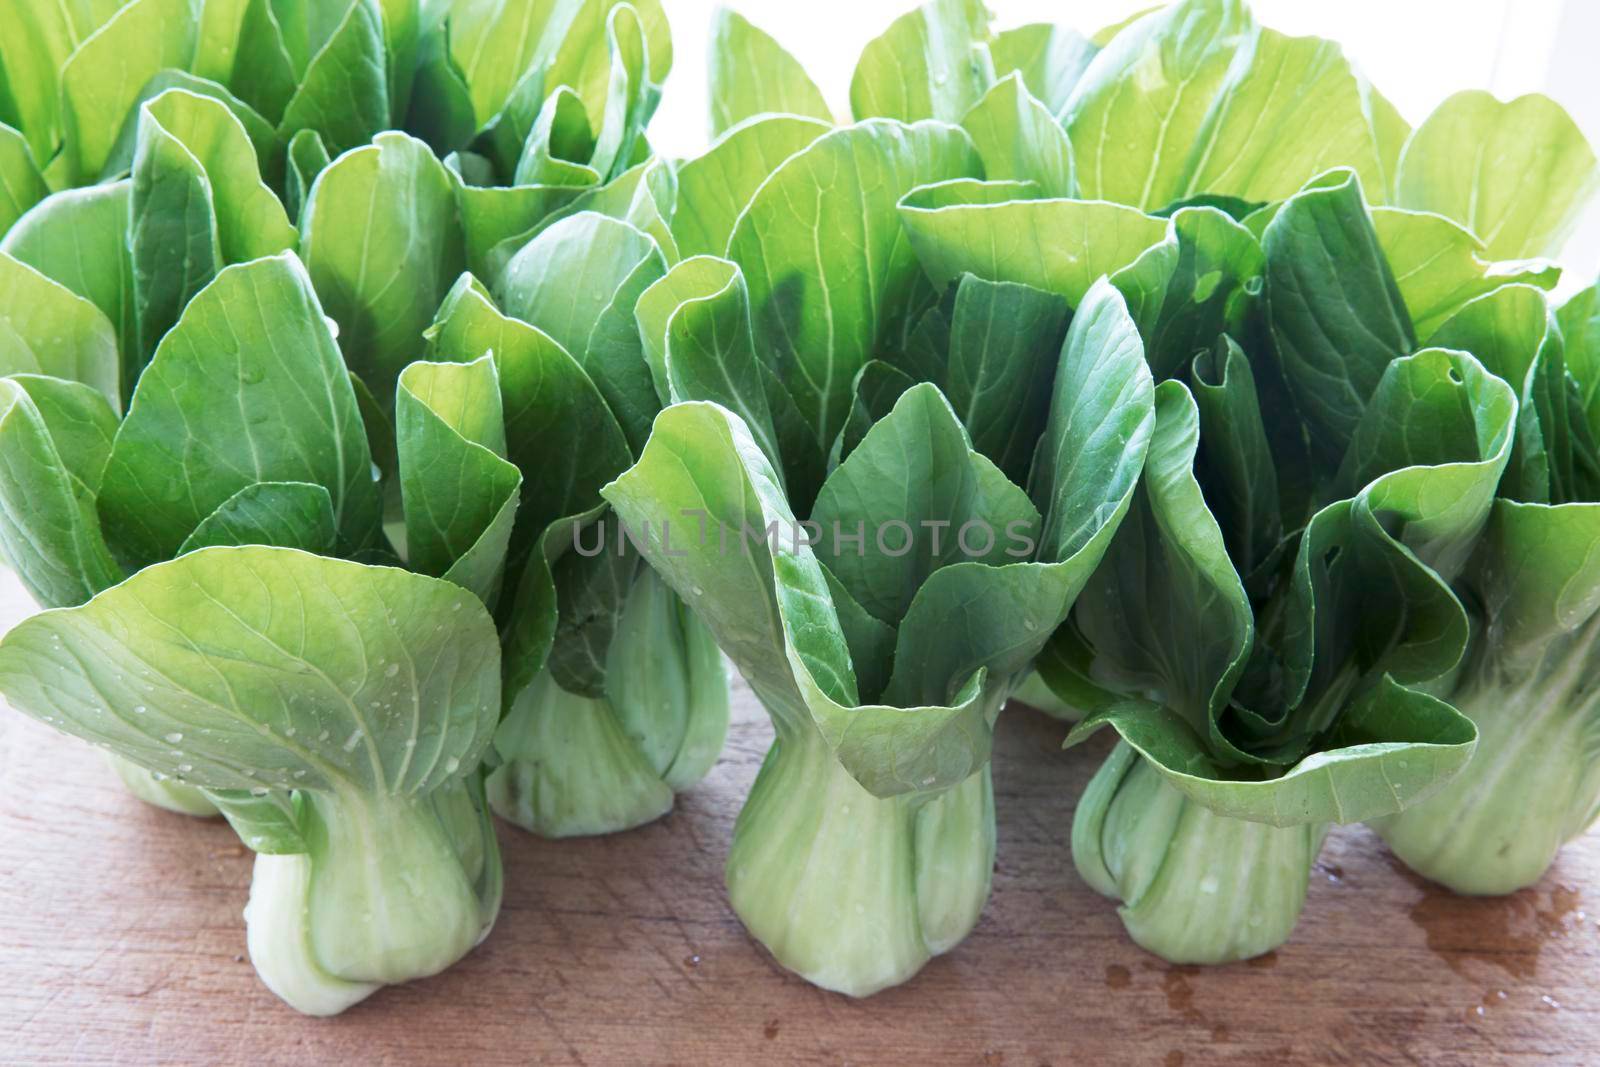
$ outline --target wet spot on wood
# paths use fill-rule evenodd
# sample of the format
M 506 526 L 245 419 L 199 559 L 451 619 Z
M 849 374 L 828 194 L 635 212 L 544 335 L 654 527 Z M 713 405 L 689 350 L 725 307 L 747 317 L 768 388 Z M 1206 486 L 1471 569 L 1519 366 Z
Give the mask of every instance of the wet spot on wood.
M 1550 941 L 1562 938 L 1583 925 L 1580 891 L 1564 885 L 1537 886 L 1502 897 L 1466 897 L 1423 879 L 1391 857 L 1390 861 L 1422 894 L 1409 910 L 1410 919 L 1423 931 L 1428 948 L 1458 974 L 1471 977 L 1470 972 L 1484 966 L 1494 967 L 1517 979 L 1530 979 L 1537 976 L 1541 952 Z

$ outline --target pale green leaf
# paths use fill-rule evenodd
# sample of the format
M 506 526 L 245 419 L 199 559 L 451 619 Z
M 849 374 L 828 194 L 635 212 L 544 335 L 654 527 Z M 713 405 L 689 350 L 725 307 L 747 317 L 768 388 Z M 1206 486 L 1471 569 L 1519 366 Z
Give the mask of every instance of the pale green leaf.
M 825 135 L 786 161 L 759 189 L 734 229 L 727 256 L 743 268 L 750 293 L 758 352 L 780 377 L 824 449 L 829 448 L 848 414 L 854 377 L 864 363 L 899 340 L 895 332 L 909 328 L 910 313 L 931 299 L 928 283 L 907 240 L 895 206 L 906 193 L 928 183 L 977 174 L 980 164 L 964 132 L 938 123 L 903 124 L 876 120 Z
M 887 118 L 909 123 L 931 118 L 957 124 L 994 84 L 994 67 L 988 51 L 989 13 L 981 0 L 930 0 L 922 6 L 896 19 L 887 31 L 867 44 L 852 76 L 850 98 L 853 115 L 858 121 L 870 118 Z
M 121 409 L 120 368 L 116 339 L 110 323 L 92 303 L 11 256 L 0 252 L 0 375 L 29 373 L 50 376 L 89 385 L 102 394 L 115 412 Z
M 1480 238 L 1491 259 L 1509 259 L 1558 255 L 1600 184 L 1600 164 L 1578 126 L 1558 104 L 1541 94 L 1531 94 L 1503 104 L 1485 91 L 1460 91 L 1443 102 L 1417 130 L 1404 149 L 1398 180 L 1398 205 L 1441 214 L 1458 222 Z
M 672 231 L 681 256 L 685 259 L 699 255 L 724 256 L 737 220 L 764 181 L 788 158 L 809 145 L 831 128 L 825 122 L 796 116 L 774 115 L 751 120 L 727 132 L 710 150 L 680 167 L 677 174 L 679 191 L 676 210 L 672 217 Z
M 730 9 L 720 6 L 713 16 L 709 70 L 712 137 L 720 137 L 752 117 L 778 114 L 816 119 L 828 125 L 834 121 L 825 98 L 801 66 L 777 41 Z M 722 249 L 700 249 L 720 254 Z
M 287 254 L 227 268 L 192 300 L 143 375 L 109 463 L 98 505 L 113 544 L 141 564 L 172 557 L 197 525 L 242 488 L 258 482 L 305 482 L 325 487 L 331 496 L 342 542 L 350 552 L 368 546 L 377 530 L 379 502 L 365 435 L 354 393 L 307 276 L 294 258 Z
M 401 369 L 418 356 L 423 332 L 466 263 L 452 177 L 423 143 L 397 131 L 380 134 L 371 145 L 338 157 L 317 179 L 303 209 L 301 254 L 324 306 L 339 325 L 339 346 L 348 364 L 386 405 L 391 404 L 395 381 Z
M 166 775 L 209 789 L 355 790 L 400 796 L 426 793 L 474 767 L 488 746 L 499 715 L 499 651 L 492 620 L 472 596 L 453 584 L 391 568 L 365 566 L 278 547 L 213 547 L 146 569 L 83 607 L 42 613 L 16 626 L 0 644 L 0 689 L 12 706 Z

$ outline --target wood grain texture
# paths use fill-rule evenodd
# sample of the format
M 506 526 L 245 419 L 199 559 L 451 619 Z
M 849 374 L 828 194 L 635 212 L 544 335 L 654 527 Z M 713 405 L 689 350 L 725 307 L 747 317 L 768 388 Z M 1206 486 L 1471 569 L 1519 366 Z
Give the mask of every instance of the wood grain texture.
M 1600 1063 L 1600 904 L 1590 891 L 1600 870 L 1600 838 L 1575 842 L 1540 886 L 1503 900 L 1467 900 L 1427 887 L 1398 867 L 1370 831 L 1336 830 L 1322 855 L 1295 941 L 1254 963 L 1207 970 L 1169 967 L 1129 943 L 1111 906 L 1075 877 L 1066 844 L 1075 799 L 1110 742 L 1061 753 L 1062 727 L 1024 709 L 1003 716 L 994 753 L 1000 847 L 992 900 L 974 935 L 907 985 L 860 1002 L 819 991 L 778 969 L 745 934 L 726 904 L 720 877 L 733 820 L 771 734 L 742 686 L 724 760 L 657 825 L 608 838 L 549 843 L 501 826 L 507 881 L 504 911 L 489 941 L 444 976 L 383 992 L 334 1021 L 298 1017 L 254 979 L 241 920 L 252 860 L 225 826 L 157 812 L 126 795 L 95 752 L 7 709 L 0 710 L 0 1061 L 11 1063 L 755 1063 L 973 1063 L 1007 1065 L 1130 1062 L 1176 1067 L 1223 1063 Z M 26 603 L 8 575 L 0 586 L 0 623 L 20 618 Z

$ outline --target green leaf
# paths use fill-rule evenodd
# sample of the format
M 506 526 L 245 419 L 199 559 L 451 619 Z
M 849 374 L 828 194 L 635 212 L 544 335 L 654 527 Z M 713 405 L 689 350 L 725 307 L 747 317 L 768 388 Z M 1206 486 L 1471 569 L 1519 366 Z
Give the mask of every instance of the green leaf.
M 377 0 L 344 0 L 346 6 L 331 33 L 306 60 L 293 92 L 282 107 L 278 130 L 285 141 L 303 129 L 315 130 L 334 156 L 364 145 L 391 126 L 390 85 L 386 71 L 387 46 L 382 12 Z
M 1405 126 L 1395 111 L 1354 72 L 1336 44 L 1316 38 L 1292 38 L 1257 26 L 1241 0 L 1185 0 L 1134 22 L 1110 40 L 1081 77 L 1063 116 L 1073 144 L 1082 195 L 1152 209 L 1203 193 L 1229 195 L 1256 202 L 1283 199 L 1332 166 L 1351 166 L 1381 203 L 1391 184 Z
M 122 354 L 123 394 L 131 393 L 139 368 L 131 257 L 128 248 L 130 181 L 55 193 L 16 223 L 0 242 L 1 250 L 94 304 L 112 325 Z
M 410 101 L 397 115 L 404 114 L 403 127 L 429 144 L 435 153 L 443 157 L 466 146 L 479 129 L 469 88 L 461 72 L 451 60 L 448 41 L 453 26 L 442 25 L 422 27 L 418 48 L 418 57 Z
M 86 384 L 102 394 L 114 412 L 121 410 L 120 367 L 116 339 L 110 323 L 92 303 L 12 256 L 0 252 L 0 375 L 39 374 Z
M 1231 337 L 1222 337 L 1214 348 L 1197 356 L 1191 370 L 1191 388 L 1198 411 L 1200 438 L 1205 444 L 1194 463 L 1205 493 L 1205 504 L 1211 510 L 1227 544 L 1228 556 L 1248 580 L 1273 558 L 1284 536 L 1284 515 L 1277 467 L 1288 466 L 1290 457 L 1274 452 L 1250 360 Z
M 522 512 L 517 557 L 526 554 L 532 538 L 558 520 L 591 510 L 598 504 L 600 488 L 628 466 L 631 457 L 625 436 L 594 383 L 558 343 L 533 326 L 500 313 L 486 293 L 465 276 L 448 296 L 426 336 L 430 358 L 467 363 L 491 352 L 494 356 L 505 423 L 505 456 L 522 472 Z
M 45 392 L 54 386 L 71 388 L 71 384 L 52 379 L 22 376 L 0 378 L 0 549 L 36 601 L 48 607 L 77 605 L 124 577 L 106 547 L 94 509 L 93 487 L 104 456 L 104 436 L 115 429 L 115 416 L 99 395 L 84 386 L 77 386 L 81 425 L 61 416 L 49 421 L 41 407 L 56 399 Z M 102 440 L 97 463 L 83 443 L 97 436 Z
M 301 815 L 292 794 L 271 791 L 260 797 L 254 791 L 234 790 L 215 790 L 203 794 L 224 817 L 246 847 L 259 854 L 274 855 L 307 854 L 311 849 L 300 828 Z
M 788 389 L 823 450 L 831 446 L 849 411 L 853 379 L 864 363 L 896 343 L 914 310 L 931 299 L 926 279 L 905 240 L 895 205 L 910 190 L 926 183 L 976 174 L 981 166 L 964 132 L 936 123 L 902 124 L 878 120 L 829 133 L 787 160 L 761 187 L 735 227 L 727 256 L 742 267 L 749 287 L 758 351 Z
M 180 556 L 206 547 L 256 545 L 298 549 L 320 555 L 332 554 L 338 538 L 331 496 L 323 486 L 299 482 L 257 482 L 238 491 L 198 525 L 177 551 Z
M 301 254 L 326 310 L 339 324 L 339 346 L 351 368 L 387 403 L 401 369 L 417 357 L 423 331 L 464 266 L 463 236 L 456 211 L 453 179 L 423 143 L 399 132 L 380 133 L 371 145 L 338 157 L 316 180 L 304 208 Z
M 1401 542 L 1425 564 L 1450 579 L 1461 569 L 1483 524 L 1512 449 L 1516 414 L 1515 391 L 1471 356 L 1432 347 L 1395 361 L 1387 368 L 1368 405 L 1340 471 L 1341 480 L 1351 489 L 1360 491 L 1363 505 L 1392 526 L 1398 521 L 1407 522 Z
M 98 492 L 103 472 L 118 428 L 117 417 L 101 393 L 84 384 L 40 375 L 13 375 L 10 380 L 27 393 L 48 432 L 66 470 L 91 494 Z
M 285 203 L 290 217 L 302 221 L 304 207 L 317 177 L 327 168 L 332 161 L 318 133 L 310 129 L 297 132 L 290 140 L 287 152 L 286 196 Z
M 1078 312 L 1062 348 L 1054 385 L 1049 422 L 1039 443 L 1030 492 L 1043 518 L 1031 561 L 988 567 L 973 559 L 939 570 L 920 588 L 900 630 L 889 693 L 901 702 L 916 694 L 927 700 L 942 688 L 949 693 L 970 672 L 982 667 L 1007 680 L 1023 672 L 1067 614 L 1104 554 L 1129 507 L 1153 428 L 1151 383 L 1136 329 L 1119 294 L 1105 281 L 1093 289 Z M 1014 527 L 1001 527 L 1011 543 L 1004 554 L 1014 560 L 1025 550 Z
M 1228 544 L 1195 475 L 1195 458 L 1201 442 L 1201 412 L 1181 382 L 1167 381 L 1156 390 L 1155 426 L 1144 475 L 1128 517 L 1119 529 L 1102 566 L 1081 596 L 1075 622 L 1094 653 L 1095 679 L 1122 691 L 1161 692 L 1165 711 L 1178 717 L 1185 729 L 1224 759 L 1245 759 L 1221 731 L 1218 722 L 1252 650 L 1255 628 L 1251 604 L 1228 550 Z
M 1582 411 L 1582 396 L 1573 391 L 1563 363 L 1560 327 L 1542 291 L 1521 284 L 1504 286 L 1463 305 L 1435 334 L 1435 344 L 1471 352 L 1489 371 L 1513 385 L 1519 400 L 1516 442 L 1511 462 L 1499 494 L 1510 499 L 1545 502 L 1587 499 L 1597 490 L 1593 439 Z
M 997 79 L 1003 80 L 1013 72 L 1019 73 L 1029 93 L 1039 100 L 1053 116 L 1061 116 L 1078 81 L 1099 49 L 1091 42 L 1070 28 L 1052 23 L 1032 23 L 1000 32 L 989 45 Z
M 548 221 L 552 223 L 585 211 L 595 212 L 628 224 L 650 236 L 654 240 L 669 265 L 681 258 L 667 220 L 672 215 L 677 196 L 677 183 L 674 168 L 666 160 L 651 156 L 605 185 L 586 190 Z
M 1078 725 L 1067 740 L 1071 744 L 1104 724 L 1114 725 L 1130 745 L 1151 762 L 1182 792 L 1219 815 L 1284 826 L 1329 822 L 1352 823 L 1390 814 L 1425 798 L 1468 763 L 1476 746 L 1477 732 L 1470 721 L 1446 704 L 1386 678 L 1356 702 L 1329 740 L 1328 751 L 1311 754 L 1278 778 L 1227 778 L 1194 734 L 1172 710 L 1148 704 L 1124 703 L 1095 713 Z
M 776 435 L 770 397 L 773 380 L 756 358 L 749 320 L 748 296 L 742 274 L 735 263 L 703 256 L 682 261 L 642 294 L 635 311 L 656 391 L 665 404 L 689 400 L 711 400 L 739 415 L 772 463 L 781 469 L 783 453 Z
M 101 173 L 102 182 L 127 175 L 132 169 L 137 148 L 144 105 L 172 90 L 182 90 L 194 95 L 208 98 L 222 104 L 242 126 L 254 151 L 264 181 L 271 187 L 281 187 L 283 160 L 276 130 L 265 118 L 221 84 L 179 70 L 162 70 L 143 86 L 137 100 L 128 113 Z
M 595 150 L 588 164 L 605 180 L 615 178 L 634 164 L 636 151 L 643 142 L 643 131 L 653 114 L 660 97 L 659 89 L 653 81 L 646 31 L 637 12 L 629 4 L 619 4 L 608 16 L 606 35 L 607 50 L 610 54 L 609 80 L 605 90 L 603 110 L 597 117 Z
M 146 569 L 83 607 L 38 614 L 15 627 L 0 644 L 0 688 L 12 706 L 161 773 L 209 789 L 354 790 L 399 796 L 424 794 L 476 765 L 490 742 L 499 713 L 498 645 L 490 619 L 474 599 L 456 585 L 390 568 L 366 566 L 279 548 L 217 546 Z
M 228 87 L 255 110 L 276 126 L 282 118 L 287 105 L 296 92 L 303 71 L 296 68 L 287 48 L 283 31 L 271 0 L 246 0 L 238 37 L 238 49 Z M 324 10 L 337 10 L 330 6 Z
M 588 114 L 582 100 L 568 87 L 560 86 L 546 99 L 527 137 L 513 171 L 512 182 L 513 186 L 599 184 L 603 176 L 587 163 L 595 155 L 596 135 L 589 125 Z
M 1188 186 L 1190 154 L 1206 118 L 1225 89 L 1237 52 L 1255 34 L 1255 25 L 1240 0 L 1189 0 L 1140 19 L 1110 40 L 1083 73 L 1061 117 L 1073 144 L 1082 195 L 1151 210 L 1181 198 Z
M 397 122 L 405 116 L 412 96 L 414 77 L 419 62 L 423 14 L 421 10 L 425 0 L 379 0 L 385 49 L 385 68 L 389 91 L 389 111 L 392 121 Z
M 981 0 L 933 0 L 895 20 L 887 31 L 867 44 L 853 74 L 849 96 L 855 119 L 887 118 L 909 123 L 931 118 L 957 124 L 994 84 L 993 63 L 988 53 L 989 13 Z
M 973 139 L 988 179 L 1036 182 L 1043 197 L 1071 197 L 1075 192 L 1071 144 L 1062 128 L 1045 106 L 1027 91 L 1019 74 L 1002 78 L 961 120 L 961 125 Z
M 326 488 L 332 499 L 342 544 L 354 551 L 371 543 L 379 521 L 379 499 L 355 396 L 305 271 L 287 254 L 227 268 L 194 298 L 156 352 L 118 434 L 98 505 L 114 545 L 142 564 L 172 557 L 196 526 L 236 492 L 258 481 L 303 481 Z
M 918 383 L 910 374 L 883 360 L 873 360 L 865 364 L 857 376 L 851 412 L 837 445 L 838 459 L 843 459 L 853 453 L 876 423 L 887 416 L 901 397 Z
M 861 607 L 880 621 L 898 628 L 919 591 L 936 571 L 968 559 L 995 566 L 1031 554 L 1024 550 L 1013 552 L 1014 530 L 1031 539 L 1039 528 L 1039 516 L 1025 493 L 973 449 L 959 420 L 935 385 L 923 383 L 908 390 L 829 477 L 818 496 L 811 518 L 821 529 L 815 554 Z M 874 542 L 860 551 L 845 543 L 841 534 L 860 530 Z M 958 536 L 970 522 L 977 531 L 971 551 Z
M 653 239 L 626 223 L 592 212 L 582 212 L 549 226 L 513 257 L 498 290 L 505 312 L 534 326 L 558 342 L 594 380 L 636 450 L 642 446 L 659 405 L 632 313 L 640 295 L 665 273 L 666 266 Z
M 280 202 L 263 181 L 250 135 L 235 113 L 221 101 L 178 88 L 161 94 L 143 107 L 152 128 L 141 132 L 142 139 L 154 136 L 157 129 L 180 144 L 201 165 L 209 185 L 223 261 L 232 265 L 293 249 L 298 237 Z
M 1482 553 L 1469 578 L 1483 597 L 1485 617 L 1495 620 L 1498 638 L 1509 649 L 1525 648 L 1580 626 L 1600 608 L 1600 581 L 1596 580 L 1595 564 L 1600 552 L 1600 505 L 1588 502 L 1554 506 L 1497 499 L 1483 537 Z
M 718 7 L 713 16 L 709 64 L 711 120 L 711 135 L 719 138 L 752 117 L 777 114 L 813 118 L 830 125 L 833 120 L 826 100 L 799 63 L 774 39 L 728 8 Z M 720 253 L 722 249 L 701 249 Z
M 676 211 L 672 217 L 672 232 L 682 257 L 724 255 L 738 219 L 763 182 L 788 158 L 812 143 L 831 128 L 824 122 L 795 116 L 774 115 L 753 119 L 728 132 L 706 153 L 682 165 L 677 173 L 679 193 Z
M 1558 322 L 1565 342 L 1564 353 L 1567 366 L 1577 382 L 1579 393 L 1578 401 L 1584 411 L 1591 433 L 1600 434 L 1600 286 L 1592 286 L 1575 294 L 1563 304 L 1557 312 Z
M 1236 66 L 1200 131 L 1188 165 L 1189 177 L 1180 195 L 1225 194 L 1256 203 L 1286 199 L 1314 177 L 1337 166 L 1354 169 L 1376 204 L 1388 201 L 1402 143 L 1409 130 L 1403 120 L 1349 63 L 1338 43 L 1314 37 L 1293 37 L 1261 28 L 1249 52 L 1250 62 L 1242 71 Z
M 1467 613 L 1447 584 L 1460 573 L 1481 531 L 1511 451 L 1516 406 L 1513 391 L 1467 354 L 1427 350 L 1394 362 L 1376 388 L 1341 476 L 1346 486 L 1372 479 L 1354 498 L 1323 507 L 1310 521 L 1300 543 L 1282 626 L 1282 646 L 1288 671 L 1287 703 L 1306 709 L 1275 727 L 1254 726 L 1271 737 L 1308 737 L 1335 720 L 1351 686 L 1361 678 L 1389 672 L 1402 684 L 1420 684 L 1440 678 L 1460 664 L 1469 635 Z M 1470 420 L 1473 438 L 1436 431 L 1429 416 L 1454 405 L 1458 427 Z M 1415 413 L 1429 430 L 1420 434 L 1411 427 Z
M 141 358 L 152 352 L 191 298 L 225 265 L 269 256 L 295 248 L 297 236 L 276 196 L 262 183 L 253 148 L 244 129 L 223 103 L 182 90 L 170 90 L 142 106 L 137 152 L 133 165 L 131 250 L 135 301 L 140 324 Z
M 892 675 L 885 694 L 892 705 L 947 701 L 960 705 L 965 686 L 989 673 L 1004 689 L 1025 670 L 1066 615 L 1101 560 L 1130 504 L 1153 427 L 1151 384 L 1136 331 L 1120 296 L 1104 281 L 1093 290 L 1076 317 L 1061 352 L 1048 425 L 1040 441 L 1031 494 L 1045 519 L 1041 530 L 1029 516 L 997 514 L 1007 488 L 995 469 L 980 460 L 975 463 L 994 534 L 992 556 L 984 562 L 957 527 L 957 544 L 966 559 L 935 570 L 917 590 L 899 628 Z M 808 702 L 829 740 L 855 727 L 838 709 L 812 698 Z M 885 420 L 829 481 L 816 511 L 819 517 L 830 488 L 857 456 L 870 456 L 869 444 L 890 420 Z M 872 764 L 860 762 L 840 746 L 839 757 L 864 784 Z M 981 732 L 978 719 L 962 716 L 957 720 L 967 733 Z M 901 405 L 933 391 L 924 385 L 902 397 Z M 959 779 L 940 778 L 946 786 Z
M 485 355 L 470 363 L 413 363 L 402 373 L 395 407 L 400 483 L 405 507 L 407 552 L 412 569 L 457 581 L 490 606 L 496 601 L 519 499 L 521 473 L 505 459 L 506 435 L 495 356 Z
M 45 198 L 49 191 L 42 174 L 39 170 L 26 140 L 19 132 L 0 122 L 0 236 L 4 233 L 34 205 Z
M 1399 206 L 1441 214 L 1460 223 L 1480 238 L 1491 259 L 1558 256 L 1593 194 L 1600 189 L 1600 164 L 1578 126 L 1558 104 L 1541 94 L 1530 94 L 1504 104 L 1485 91 L 1471 90 L 1454 94 L 1437 107 L 1406 145 L 1397 183 Z
M 1359 179 L 1347 171 L 1329 183 L 1315 184 L 1290 199 L 1269 225 L 1265 233 L 1267 319 L 1279 359 L 1299 413 L 1307 425 L 1314 450 L 1339 462 L 1382 372 L 1392 360 L 1415 349 L 1416 338 L 1408 312 L 1364 204 Z
M 780 525 L 794 520 L 782 500 L 772 468 L 737 418 L 713 403 L 693 402 L 670 406 L 663 412 L 639 462 L 602 491 L 622 521 L 634 530 L 658 532 L 643 548 L 660 543 L 661 523 L 666 521 L 674 552 L 649 555 L 651 564 L 701 617 L 762 699 L 799 714 L 799 698 L 785 649 L 784 625 L 779 611 L 780 580 L 819 592 L 827 586 L 813 555 L 792 548 Z M 801 665 L 836 676 L 843 667 L 845 654 L 842 634 L 827 620 L 825 595 L 808 614 L 819 628 L 812 640 L 817 650 L 802 656 Z M 763 535 L 769 521 L 779 521 L 778 557 L 772 556 Z M 726 531 L 727 552 L 719 544 L 721 531 Z M 698 511 L 704 511 L 703 528 L 695 523 Z M 695 529 L 706 529 L 707 537 L 694 537 Z
M 1544 261 L 1488 261 L 1485 247 L 1469 231 L 1439 215 L 1392 208 L 1376 208 L 1371 214 L 1378 241 L 1393 273 L 1420 342 L 1428 343 L 1439 326 L 1468 302 L 1507 284 L 1522 283 L 1548 289 L 1558 284 L 1560 269 Z
M 61 69 L 62 129 L 68 169 L 75 183 L 89 182 L 100 175 L 127 116 L 136 105 L 145 84 L 160 71 L 167 68 L 186 69 L 194 59 L 198 18 L 198 0 L 132 0 L 77 48 Z
M 990 283 L 966 275 L 956 286 L 948 364 L 943 389 L 972 439 L 974 450 L 991 459 L 1012 481 L 1024 482 L 1040 434 L 1048 419 L 1053 380 L 1067 333 L 1069 310 L 1061 297 L 1015 283 Z
M 559 40 L 566 27 L 558 20 L 572 18 L 578 3 L 477 4 L 450 3 L 445 14 L 449 52 L 463 85 L 467 86 L 475 118 L 474 129 L 482 128 L 500 113 L 527 72 L 539 69 L 548 58 L 551 42 Z
M 492 186 L 472 184 L 464 179 L 457 180 L 457 199 L 465 239 L 468 268 L 484 278 L 497 277 L 510 257 L 562 209 L 570 206 L 590 188 L 595 176 L 585 168 L 581 183 L 572 185 Z M 446 165 L 461 166 L 463 162 L 453 155 Z
M 902 200 L 900 210 L 910 243 L 931 279 L 943 287 L 965 272 L 987 280 L 1020 283 L 1057 294 L 1075 308 L 1098 278 L 1130 265 L 1167 234 L 1167 222 L 1118 204 L 1082 200 L 1018 198 L 1012 185 L 965 182 L 921 189 Z
M 603 551 L 594 556 L 564 551 L 551 565 L 558 615 L 546 666 L 554 680 L 568 692 L 597 699 L 606 695 L 609 652 L 640 566 L 638 558 L 620 551 Z
M 239 45 L 239 38 L 245 12 L 251 0 L 201 0 L 193 73 L 199 77 L 215 83 L 227 83 L 232 76 Z
M 1145 336 L 1146 357 L 1156 378 L 1178 377 L 1195 354 L 1210 349 L 1220 334 L 1244 336 L 1263 286 L 1265 258 L 1260 244 L 1249 231 L 1215 208 L 1201 206 L 1181 208 L 1172 215 L 1167 241 L 1175 246 L 1177 255 L 1169 257 L 1152 248 L 1143 262 L 1112 278 L 1125 295 L 1143 292 L 1147 278 L 1161 278 L 1146 325 L 1146 313 L 1136 314 Z M 1140 268 L 1150 266 L 1149 276 Z
M 63 4 L 40 4 L 30 0 L 3 0 L 0 4 L 0 23 L 8 28 L 0 41 L 0 64 L 16 108 L 16 116 L 36 160 L 51 160 L 61 142 L 61 79 L 63 67 L 76 49 L 124 6 L 124 0 L 84 0 Z
M 569 85 L 584 101 L 603 100 L 610 67 L 605 45 L 607 24 L 621 0 L 542 0 L 536 3 L 452 3 L 446 15 L 450 56 L 469 90 L 478 129 L 488 125 L 513 101 L 530 72 L 543 70 L 542 84 L 550 90 L 559 85 Z M 672 54 L 670 35 L 658 0 L 639 0 L 631 5 L 641 22 L 649 52 L 652 78 L 663 81 L 671 68 Z

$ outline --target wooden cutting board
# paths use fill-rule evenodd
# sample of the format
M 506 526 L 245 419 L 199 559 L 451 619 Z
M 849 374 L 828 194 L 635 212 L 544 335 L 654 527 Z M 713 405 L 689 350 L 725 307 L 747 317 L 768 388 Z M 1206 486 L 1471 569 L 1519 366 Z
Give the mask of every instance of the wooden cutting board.
M 1209 969 L 1169 966 L 1129 943 L 1111 905 L 1076 878 L 1066 846 L 1075 798 L 1109 747 L 1109 738 L 1063 754 L 1063 727 L 1023 708 L 1001 717 L 994 757 L 1000 846 L 992 900 L 974 934 L 910 983 L 862 1002 L 819 991 L 780 970 L 745 934 L 725 902 L 720 876 L 733 820 L 771 736 L 761 711 L 741 685 L 724 760 L 668 817 L 645 829 L 605 838 L 550 843 L 501 826 L 507 880 L 504 909 L 489 941 L 444 976 L 383 992 L 334 1021 L 298 1017 L 258 983 L 247 960 L 241 918 L 252 860 L 225 825 L 157 812 L 126 795 L 92 749 L 0 708 L 0 1063 L 768 1063 L 1157 1064 L 1170 1067 L 1216 1063 L 1600 1063 L 1600 889 L 1600 837 L 1571 844 L 1541 885 L 1508 898 L 1471 901 L 1428 887 L 1399 867 L 1366 829 L 1337 829 L 1316 868 L 1299 933 L 1288 947 L 1252 963 Z M 0 623 L 9 624 L 28 609 L 8 576 L 0 587 Z

